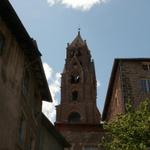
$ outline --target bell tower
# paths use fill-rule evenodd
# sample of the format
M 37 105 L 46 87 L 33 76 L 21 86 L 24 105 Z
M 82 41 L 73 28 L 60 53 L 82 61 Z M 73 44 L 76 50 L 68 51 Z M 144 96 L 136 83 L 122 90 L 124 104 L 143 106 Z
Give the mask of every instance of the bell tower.
M 97 108 L 96 103 L 96 78 L 95 71 L 94 62 L 91 58 L 90 50 L 89 50 L 85 40 L 83 40 L 81 36 L 79 31 L 76 37 L 70 45 L 69 42 L 67 46 L 66 59 L 65 64 L 61 79 L 61 100 L 60 104 L 56 108 L 57 113 L 56 120 L 56 127 L 64 126 L 63 127 L 71 125 L 74 124 L 78 125 L 89 124 L 99 124 L 100 122 L 100 114 Z
M 70 45 L 69 42 L 66 49 L 66 58 L 63 72 L 61 78 L 61 100 L 60 104 L 56 108 L 56 120 L 55 125 L 58 130 L 62 133 L 67 140 L 72 145 L 71 150 L 87 150 L 91 149 L 95 150 L 99 150 L 98 145 L 101 138 L 103 134 L 103 130 L 100 123 L 101 117 L 96 105 L 96 97 L 97 93 L 96 78 L 95 71 L 94 62 L 91 58 L 90 50 L 87 45 L 85 40 L 83 40 L 81 36 L 79 31 L 77 35 Z

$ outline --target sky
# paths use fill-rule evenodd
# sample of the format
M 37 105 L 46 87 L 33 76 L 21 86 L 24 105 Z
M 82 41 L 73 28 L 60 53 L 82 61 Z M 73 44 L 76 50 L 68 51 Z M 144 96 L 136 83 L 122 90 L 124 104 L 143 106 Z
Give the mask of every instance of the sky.
M 100 111 L 102 113 L 103 108 L 106 95 L 113 62 L 115 58 L 127 58 L 150 57 L 150 0 L 10 0 L 10 1 L 30 36 L 34 38 L 37 41 L 39 49 L 42 54 L 42 61 L 53 99 L 53 103 L 43 102 L 43 111 L 49 119 L 53 122 L 55 121 L 55 105 L 58 105 L 60 101 L 60 73 L 62 72 L 65 61 L 67 43 L 70 43 L 76 36 L 79 28 L 81 28 L 81 35 L 83 39 L 87 41 L 88 46 L 91 51 L 92 57 L 94 59 L 97 79 L 98 83 L 97 92 L 97 104 Z

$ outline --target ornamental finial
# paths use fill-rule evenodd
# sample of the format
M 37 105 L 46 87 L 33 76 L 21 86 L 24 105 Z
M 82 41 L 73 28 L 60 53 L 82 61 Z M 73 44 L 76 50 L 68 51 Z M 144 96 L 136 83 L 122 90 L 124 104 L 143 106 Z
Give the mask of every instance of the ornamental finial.
M 81 28 L 79 26 L 78 31 L 78 35 L 80 35 L 80 32 Z

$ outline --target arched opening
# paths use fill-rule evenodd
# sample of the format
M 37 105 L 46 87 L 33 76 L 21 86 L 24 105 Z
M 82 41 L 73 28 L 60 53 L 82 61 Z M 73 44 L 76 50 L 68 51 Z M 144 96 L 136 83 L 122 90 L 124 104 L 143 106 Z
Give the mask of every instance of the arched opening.
M 80 50 L 77 50 L 76 52 L 76 56 L 81 56 L 81 54 Z
M 73 64 L 74 69 L 75 68 L 77 68 L 77 63 L 75 61 Z
M 78 74 L 72 74 L 71 77 L 71 82 L 72 84 L 76 84 L 80 82 L 80 75 Z
M 71 123 L 76 123 L 80 122 L 80 118 L 81 118 L 79 113 L 76 112 L 72 112 L 69 116 L 68 118 L 68 122 Z
M 78 92 L 77 91 L 73 91 L 72 94 L 72 101 L 77 101 L 78 99 Z
M 77 56 L 81 56 L 81 54 L 80 50 L 76 49 L 72 50 L 70 53 L 70 57 Z
M 72 50 L 70 54 L 70 57 L 73 57 L 75 54 L 75 50 Z

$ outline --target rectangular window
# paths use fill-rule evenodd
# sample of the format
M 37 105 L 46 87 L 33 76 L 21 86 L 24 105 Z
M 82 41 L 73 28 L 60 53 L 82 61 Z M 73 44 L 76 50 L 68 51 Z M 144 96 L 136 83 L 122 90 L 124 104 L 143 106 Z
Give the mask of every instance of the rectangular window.
M 28 148 L 28 150 L 34 150 L 35 148 L 35 141 L 32 131 L 30 129 L 30 138 Z
M 4 37 L 2 33 L 0 33 L 0 54 L 1 56 L 3 52 L 4 42 Z
M 23 76 L 22 83 L 22 87 L 21 91 L 22 89 L 22 93 L 25 97 L 26 96 L 28 95 L 29 87 L 29 72 L 27 71 L 26 70 L 24 75 Z
M 145 93 L 149 93 L 150 91 L 150 79 L 142 79 L 141 81 L 141 85 L 142 91 L 147 92 Z
M 19 129 L 19 143 L 22 145 L 24 142 L 26 129 L 26 122 L 25 117 L 26 116 L 22 115 L 20 120 Z

